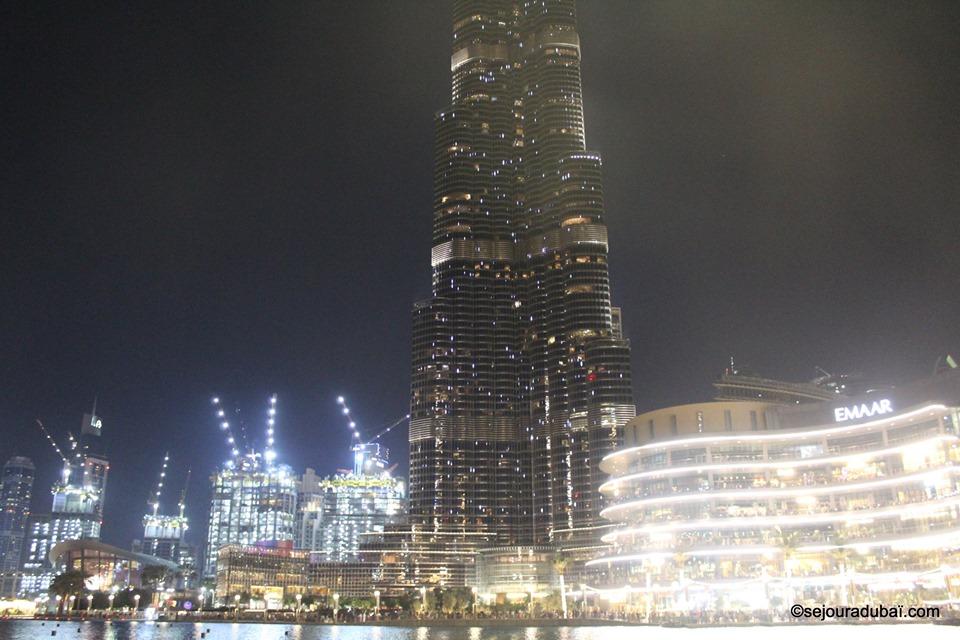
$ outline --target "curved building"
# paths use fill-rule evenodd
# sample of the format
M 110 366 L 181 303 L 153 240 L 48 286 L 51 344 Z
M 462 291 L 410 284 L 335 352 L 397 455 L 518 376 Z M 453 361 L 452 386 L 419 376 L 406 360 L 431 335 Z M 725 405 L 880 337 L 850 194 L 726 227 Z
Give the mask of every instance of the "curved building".
M 600 591 L 642 609 L 694 610 L 771 609 L 805 599 L 846 604 L 874 598 L 885 592 L 900 592 L 909 598 L 930 600 L 960 598 L 960 376 L 953 372 L 908 388 L 803 407 L 778 407 L 761 403 L 708 403 L 663 409 L 639 416 L 626 427 L 626 447 L 605 457 L 601 467 L 611 477 L 600 489 L 610 500 L 602 515 L 618 527 L 603 538 L 612 548 L 588 564 L 601 572 Z

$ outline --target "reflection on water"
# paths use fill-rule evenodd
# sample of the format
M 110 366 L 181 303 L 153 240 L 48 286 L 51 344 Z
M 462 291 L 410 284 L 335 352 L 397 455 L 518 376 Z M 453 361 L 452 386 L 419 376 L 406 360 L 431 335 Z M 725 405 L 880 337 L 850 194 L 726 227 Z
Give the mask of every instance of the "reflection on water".
M 801 626 L 789 627 L 712 628 L 688 629 L 649 627 L 498 627 L 414 628 L 359 626 L 306 626 L 287 624 L 146 623 L 140 622 L 106 623 L 102 622 L 66 623 L 31 621 L 1 621 L 0 626 L 0 640 L 37 640 L 48 638 L 55 640 L 640 640 L 686 640 L 694 637 L 698 640 L 724 640 L 734 635 L 740 640 L 768 640 L 773 633 L 780 640 L 809 640 L 811 633 L 824 634 L 824 638 L 833 638 L 843 634 L 846 640 L 865 638 L 872 640 L 901 640 L 905 633 L 918 634 L 926 640 L 956 639 L 957 628 L 931 625 L 886 625 L 852 626 L 835 625 L 811 628 Z

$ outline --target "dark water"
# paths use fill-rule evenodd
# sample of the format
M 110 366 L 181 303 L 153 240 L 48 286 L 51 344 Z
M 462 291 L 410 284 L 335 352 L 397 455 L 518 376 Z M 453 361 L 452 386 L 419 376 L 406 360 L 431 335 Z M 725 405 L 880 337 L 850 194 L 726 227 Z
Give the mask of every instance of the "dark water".
M 308 626 L 276 624 L 183 623 L 105 622 L 65 623 L 30 621 L 1 621 L 0 626 L 0 640 L 38 640 L 46 638 L 59 640 L 201 640 L 201 634 L 209 628 L 204 640 L 671 640 L 693 638 L 700 640 L 724 640 L 728 638 L 739 640 L 808 640 L 812 638 L 854 640 L 861 638 L 872 640 L 903 640 L 906 634 L 922 640 L 957 640 L 960 636 L 957 627 L 926 625 L 819 626 L 815 628 L 793 627 L 777 627 L 675 629 L 655 627 L 503 627 L 411 628 L 364 626 Z

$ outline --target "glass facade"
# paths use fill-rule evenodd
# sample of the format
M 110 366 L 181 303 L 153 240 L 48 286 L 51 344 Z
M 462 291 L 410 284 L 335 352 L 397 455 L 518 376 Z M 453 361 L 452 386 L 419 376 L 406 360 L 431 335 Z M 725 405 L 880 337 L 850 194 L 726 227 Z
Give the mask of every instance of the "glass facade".
M 102 437 L 102 420 L 94 413 L 83 415 L 79 440 L 69 437 L 70 447 L 65 457 L 61 477 L 52 487 L 52 509 L 49 515 L 30 516 L 23 556 L 23 574 L 19 590 L 21 596 L 44 595 L 56 571 L 48 554 L 60 542 L 79 539 L 99 540 L 103 518 L 103 508 L 110 465 L 103 452 Z
M 610 501 L 603 514 L 618 527 L 603 537 L 611 549 L 588 564 L 600 572 L 598 586 L 614 592 L 622 589 L 643 607 L 685 610 L 748 607 L 767 609 L 809 598 L 846 604 L 892 590 L 916 596 L 922 586 L 927 598 L 948 598 L 960 575 L 960 408 L 931 401 L 881 415 L 842 421 L 844 408 L 837 409 L 838 420 L 806 427 L 756 432 L 739 420 L 733 433 L 683 434 L 629 447 L 608 456 L 601 466 L 612 476 L 601 488 Z M 871 399 L 853 406 L 890 407 L 890 402 Z M 681 411 L 689 406 L 654 413 Z
M 301 480 L 297 511 L 296 548 L 312 551 L 324 561 L 355 561 L 358 556 L 361 534 L 383 531 L 387 524 L 395 521 L 405 508 L 405 482 L 386 474 L 378 476 L 346 474 L 320 479 L 308 471 Z
M 2 487 L 2 494 L 0 494 L 0 573 L 20 570 L 21 555 L 31 503 L 35 469 L 31 460 L 23 457 L 12 457 L 3 466 Z
M 573 0 L 456 0 L 454 4 L 451 104 L 436 116 L 432 267 L 433 296 L 414 307 L 410 450 L 410 521 L 422 533 L 460 534 L 463 542 L 477 534 L 499 544 L 577 544 L 593 539 L 603 501 L 599 461 L 618 445 L 624 422 L 633 415 L 628 342 L 622 338 L 619 310 L 611 308 L 600 156 L 586 150 L 580 76 L 580 46 Z
M 296 477 L 287 465 L 262 465 L 259 455 L 251 454 L 237 457 L 212 477 L 212 495 L 203 576 L 216 577 L 217 552 L 220 547 L 230 544 L 252 545 L 261 542 L 293 541 L 294 537 L 294 527 L 297 497 Z

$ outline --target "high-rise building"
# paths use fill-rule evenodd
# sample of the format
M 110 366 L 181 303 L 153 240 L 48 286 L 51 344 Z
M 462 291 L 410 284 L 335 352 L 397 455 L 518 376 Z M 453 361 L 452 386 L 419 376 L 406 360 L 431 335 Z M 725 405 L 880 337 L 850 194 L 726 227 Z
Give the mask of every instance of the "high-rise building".
M 619 310 L 612 306 L 607 262 L 608 246 L 599 155 L 586 149 L 580 70 L 581 55 L 574 0 L 455 0 L 454 13 L 451 105 L 436 115 L 431 299 L 415 304 L 410 435 L 410 522 L 422 533 L 476 535 L 497 545 L 545 545 L 583 549 L 597 542 L 602 527 L 599 461 L 620 443 L 623 425 L 633 414 L 628 341 L 623 338 Z
M 14 571 L 19 569 L 24 536 L 32 498 L 32 491 L 35 474 L 35 468 L 31 460 L 25 457 L 12 457 L 4 464 L 2 479 L 2 494 L 0 494 L 0 553 L 0 571 Z
M 180 497 L 177 514 L 160 514 L 161 498 L 165 484 L 167 484 L 167 469 L 170 455 L 165 453 L 156 487 L 151 493 L 148 503 L 150 511 L 143 516 L 144 531 L 142 541 L 135 545 L 135 550 L 148 555 L 165 559 L 180 564 L 186 551 L 185 537 L 190 526 L 185 511 L 186 490 L 190 475 L 189 471 Z
M 103 505 L 109 468 L 109 462 L 104 452 L 102 440 L 102 419 L 93 411 L 83 417 L 79 439 L 69 435 L 70 447 L 65 455 L 54 445 L 63 460 L 61 479 L 52 486 L 53 501 L 50 515 L 31 516 L 23 557 L 23 576 L 20 588 L 20 594 L 29 595 L 45 592 L 55 571 L 49 557 L 50 550 L 61 541 L 80 539 L 99 540 L 103 516 Z
M 2 478 L 2 489 L 0 495 L 0 597 L 8 597 L 16 594 L 19 579 L 18 574 L 21 564 L 21 555 L 31 505 L 35 468 L 31 460 L 25 457 L 12 457 L 4 464 Z
M 396 520 L 405 508 L 405 484 L 402 478 L 393 478 L 389 473 L 371 474 L 342 473 L 331 477 L 321 478 L 308 468 L 299 483 L 295 548 L 313 551 L 321 561 L 353 561 L 357 559 L 362 534 L 383 531 L 386 525 Z
M 211 477 L 212 493 L 204 566 L 204 576 L 212 577 L 216 575 L 217 549 L 228 544 L 252 545 L 257 543 L 293 540 L 297 493 L 295 475 L 288 465 L 263 464 L 259 455 L 251 453 L 236 458 Z

